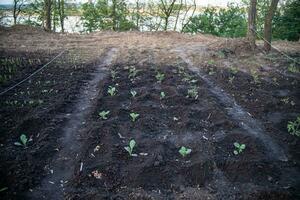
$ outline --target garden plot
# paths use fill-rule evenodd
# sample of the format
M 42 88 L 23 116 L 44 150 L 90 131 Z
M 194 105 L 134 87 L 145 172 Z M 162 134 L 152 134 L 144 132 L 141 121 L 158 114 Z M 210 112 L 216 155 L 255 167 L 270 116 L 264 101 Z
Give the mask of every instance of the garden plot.
M 269 149 L 261 139 L 245 133 L 238 120 L 230 116 L 218 98 L 208 89 L 209 85 L 195 73 L 182 66 L 126 65 L 118 65 L 111 68 L 111 77 L 101 82 L 101 89 L 97 106 L 91 118 L 86 138 L 80 158 L 84 166 L 82 173 L 78 173 L 70 182 L 67 198 L 98 199 L 167 199 L 233 198 L 263 198 L 276 199 L 279 194 L 281 198 L 289 198 L 294 190 L 296 182 L 285 176 L 290 173 L 297 174 L 296 168 L 275 158 L 271 159 L 266 155 Z

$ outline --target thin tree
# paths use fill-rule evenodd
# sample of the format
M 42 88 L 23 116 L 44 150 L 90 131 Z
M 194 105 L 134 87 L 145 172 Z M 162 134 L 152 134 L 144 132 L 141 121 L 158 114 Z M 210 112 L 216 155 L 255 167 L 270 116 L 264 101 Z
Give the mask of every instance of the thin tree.
M 64 8 L 65 10 L 64 5 L 64 0 L 58 0 L 58 12 L 60 23 L 61 28 L 61 32 L 64 33 L 64 21 L 65 17 Z
M 266 41 L 264 41 L 264 48 L 266 52 L 269 52 L 271 49 L 272 30 L 272 22 L 275 12 L 276 11 L 279 0 L 272 0 L 267 14 L 265 18 L 264 27 L 264 37 Z
M 197 8 L 196 1 L 197 0 L 193 0 L 193 5 L 189 6 L 187 4 L 186 0 L 185 1 L 185 6 L 186 10 L 184 16 L 182 20 L 182 27 L 181 32 L 183 32 L 186 27 L 189 23 L 190 21 L 193 17 Z M 189 11 L 193 6 L 193 10 L 191 16 L 187 19 L 189 20 L 185 20 L 187 17 L 187 15 Z
M 44 5 L 45 3 L 44 7 L 45 19 L 45 27 L 44 27 L 46 31 L 51 31 L 51 12 L 52 0 L 44 0 Z
M 14 25 L 18 24 L 17 23 L 17 19 L 25 2 L 25 0 L 14 0 L 13 3 L 13 13 Z
M 170 0 L 172 1 L 166 0 L 160 0 L 159 8 L 160 8 L 163 14 L 162 18 L 163 18 L 165 22 L 164 29 L 166 31 L 168 27 L 169 21 L 169 19 L 172 13 L 173 13 L 174 7 L 176 0 Z
M 256 20 L 257 10 L 256 6 L 257 4 L 257 0 L 250 0 L 250 4 L 248 12 L 248 24 L 247 37 L 249 42 L 252 49 L 255 49 L 256 47 L 255 41 L 256 39 Z

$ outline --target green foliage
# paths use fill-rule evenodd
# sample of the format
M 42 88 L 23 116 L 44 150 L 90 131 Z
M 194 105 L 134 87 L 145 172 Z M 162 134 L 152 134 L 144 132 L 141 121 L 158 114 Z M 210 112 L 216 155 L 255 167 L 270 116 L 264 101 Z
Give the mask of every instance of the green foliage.
M 136 144 L 135 140 L 131 139 L 133 140 L 130 140 L 129 144 L 130 145 L 123 148 L 128 152 L 130 156 L 134 156 L 133 155 L 132 153 L 134 148 Z
M 188 89 L 187 94 L 187 96 L 185 97 L 190 98 L 194 98 L 195 100 L 198 99 L 198 87 L 196 86 L 191 87 L 193 88 Z
M 246 35 L 247 27 L 246 17 L 246 13 L 244 9 L 237 6 L 233 4 L 228 4 L 227 8 L 222 8 L 218 11 L 215 7 L 208 7 L 200 14 L 191 18 L 189 23 L 182 32 L 199 33 L 203 33 L 210 34 L 218 36 L 227 37 L 242 37 Z
M 23 146 L 24 148 L 27 147 L 28 139 L 26 135 L 24 134 L 23 133 L 20 137 L 20 142 L 15 142 L 14 144 L 17 146 Z
M 99 114 L 100 118 L 104 120 L 108 119 L 107 116 L 110 112 L 111 111 L 103 111 L 99 112 Z
M 233 151 L 235 155 L 237 155 L 243 152 L 243 151 L 246 147 L 246 145 L 244 144 L 240 144 L 237 142 L 235 142 L 234 145 L 236 149 Z
M 299 19 L 300 13 L 300 1 L 298 0 L 290 0 L 292 1 L 287 1 L 287 3 L 283 6 L 279 10 L 275 15 L 273 21 L 273 27 L 274 25 L 273 32 L 273 37 L 279 39 L 285 39 L 293 41 L 298 41 L 300 37 L 300 17 Z
M 126 16 L 129 16 L 129 12 L 125 3 L 123 0 L 97 0 L 96 4 L 90 3 L 86 3 L 82 5 L 82 11 L 83 9 L 82 16 L 83 24 L 86 32 L 92 32 L 96 30 L 105 30 L 126 31 L 131 29 L 135 27 L 134 26 L 133 22 L 129 21 Z
M 137 95 L 137 92 L 133 90 L 130 91 L 130 92 L 133 98 L 134 97 Z
M 129 69 L 129 73 L 128 77 L 129 79 L 133 79 L 136 78 L 137 74 L 139 71 L 140 70 L 137 70 L 134 66 L 130 66 Z
M 117 77 L 117 71 L 113 70 L 111 70 L 111 77 L 113 81 L 115 81 Z
M 107 91 L 109 95 L 110 93 L 110 96 L 115 96 L 117 91 L 115 87 L 109 86 L 108 91 Z
M 300 137 L 300 117 L 299 115 L 295 121 L 289 121 L 287 127 L 288 131 L 291 135 L 295 135 L 299 137 Z
M 291 63 L 288 68 L 288 71 L 292 73 L 299 73 L 300 71 L 300 70 L 296 65 L 296 63 Z
M 154 77 L 158 80 L 156 81 L 160 83 L 165 79 L 165 74 L 163 73 L 157 72 L 156 76 Z
M 130 116 L 133 122 L 135 122 L 137 118 L 139 115 L 138 113 L 130 113 Z
M 165 92 L 161 91 L 163 92 L 160 92 L 160 99 L 164 99 L 166 95 Z
M 183 157 L 184 157 L 191 153 L 192 150 L 183 146 L 182 146 L 179 151 L 179 152 L 182 156 Z

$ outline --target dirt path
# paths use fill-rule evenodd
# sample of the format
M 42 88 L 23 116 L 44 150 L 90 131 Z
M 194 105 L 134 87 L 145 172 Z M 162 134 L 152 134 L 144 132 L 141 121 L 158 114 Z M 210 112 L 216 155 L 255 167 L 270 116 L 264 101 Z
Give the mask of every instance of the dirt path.
M 86 125 L 89 114 L 92 112 L 95 105 L 95 100 L 98 94 L 99 88 L 98 89 L 99 82 L 105 78 L 108 74 L 107 70 L 107 66 L 111 65 L 117 53 L 117 49 L 111 48 L 106 54 L 101 64 L 97 67 L 95 72 L 92 73 L 92 79 L 87 82 L 78 98 L 78 102 L 74 106 L 72 113 L 65 114 L 65 116 L 68 120 L 62 131 L 61 145 L 63 149 L 57 149 L 58 153 L 54 158 L 49 168 L 49 175 L 42 180 L 41 185 L 28 194 L 28 199 L 52 199 L 54 200 L 63 199 L 64 194 L 68 187 L 67 185 L 68 181 L 72 176 L 73 174 L 80 173 L 84 168 L 83 163 L 78 158 L 84 138 L 84 134 L 87 130 Z

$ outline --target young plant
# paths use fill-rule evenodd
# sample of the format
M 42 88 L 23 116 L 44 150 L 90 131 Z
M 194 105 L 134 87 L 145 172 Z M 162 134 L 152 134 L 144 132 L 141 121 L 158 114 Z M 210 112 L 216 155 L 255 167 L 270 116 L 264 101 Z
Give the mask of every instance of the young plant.
M 137 118 L 139 115 L 138 113 L 130 113 L 130 116 L 133 122 L 135 122 Z
M 113 81 L 115 81 L 115 80 L 117 77 L 117 71 L 113 70 L 111 70 L 111 76 Z
M 137 95 L 137 92 L 133 90 L 130 91 L 130 92 L 133 98 L 134 97 Z
M 258 84 L 259 82 L 260 84 L 260 79 L 258 74 L 257 71 L 253 70 L 251 70 L 251 75 L 254 81 L 254 83 Z
M 184 157 L 191 153 L 192 150 L 183 146 L 182 146 L 179 151 L 179 152 L 182 156 L 183 157 Z
M 229 81 L 232 85 L 235 78 L 235 76 L 231 76 L 229 77 Z
M 160 92 L 160 99 L 164 99 L 166 95 L 165 96 L 165 92 L 161 91 L 163 92 Z
M 295 121 L 289 121 L 287 127 L 288 131 L 291 135 L 295 135 L 299 137 L 300 137 L 300 117 L 299 115 Z
M 117 91 L 115 87 L 109 86 L 108 91 L 107 91 L 109 95 L 110 93 L 110 96 L 115 96 Z
M 133 155 L 132 153 L 134 148 L 136 144 L 135 140 L 131 139 L 133 140 L 130 140 L 129 144 L 130 145 L 123 148 L 128 152 L 130 156 L 134 156 Z
M 194 98 L 195 100 L 198 99 L 198 88 L 195 86 L 190 89 L 188 89 L 187 96 L 187 98 Z
M 236 155 L 237 155 L 243 152 L 243 151 L 246 147 L 246 145 L 244 144 L 240 144 L 237 142 L 235 142 L 234 145 L 236 149 L 232 152 Z
M 292 73 L 299 73 L 300 71 L 299 67 L 298 69 L 295 63 L 291 63 L 288 68 L 288 71 Z
M 165 79 L 165 74 L 163 73 L 157 72 L 156 76 L 154 77 L 158 80 L 156 81 L 160 83 Z
M 26 135 L 24 134 L 23 133 L 20 137 L 20 142 L 15 142 L 14 145 L 19 146 L 23 146 L 25 149 L 27 146 L 27 144 L 29 140 L 28 139 Z
M 129 69 L 129 73 L 128 78 L 130 79 L 134 79 L 136 76 L 138 72 L 138 70 L 133 66 L 132 65 Z
M 99 114 L 100 118 L 104 120 L 108 119 L 107 115 L 111 112 L 109 111 L 103 111 L 99 112 Z

